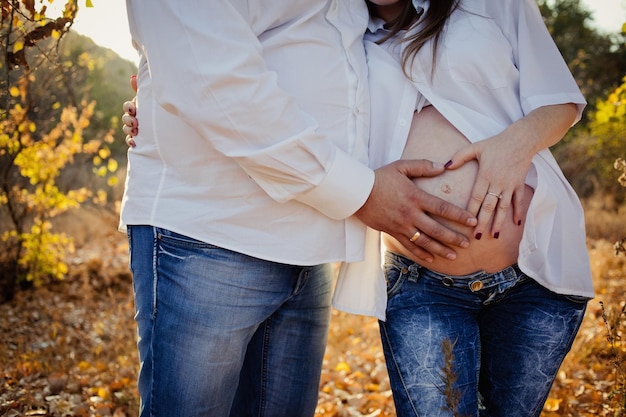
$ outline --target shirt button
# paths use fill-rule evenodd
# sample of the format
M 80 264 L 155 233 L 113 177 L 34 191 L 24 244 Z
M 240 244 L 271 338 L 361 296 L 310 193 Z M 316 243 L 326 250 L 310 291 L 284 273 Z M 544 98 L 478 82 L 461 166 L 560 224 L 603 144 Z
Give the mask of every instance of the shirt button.
M 474 292 L 479 291 L 483 288 L 483 284 L 482 281 L 475 281 L 471 283 L 470 284 L 470 290 Z

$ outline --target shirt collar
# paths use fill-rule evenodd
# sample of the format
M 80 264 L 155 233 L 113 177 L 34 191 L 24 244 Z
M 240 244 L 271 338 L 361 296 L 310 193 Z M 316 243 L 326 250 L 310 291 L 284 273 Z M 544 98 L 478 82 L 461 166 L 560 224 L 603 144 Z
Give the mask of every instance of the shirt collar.
M 375 33 L 380 30 L 387 30 L 384 28 L 385 22 L 383 19 L 376 17 L 372 17 L 370 16 L 367 29 L 371 34 Z M 429 4 L 429 0 L 412 0 L 413 5 L 416 11 L 423 10 L 422 15 L 425 14 L 428 9 Z

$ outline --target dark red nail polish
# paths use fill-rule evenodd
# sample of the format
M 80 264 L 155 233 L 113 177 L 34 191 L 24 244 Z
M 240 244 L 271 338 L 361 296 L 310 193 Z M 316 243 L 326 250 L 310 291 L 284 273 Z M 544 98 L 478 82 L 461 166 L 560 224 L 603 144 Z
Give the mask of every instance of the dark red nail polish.
M 518 220 L 517 225 L 520 226 L 521 226 L 522 222 L 521 220 Z
M 482 238 L 482 234 L 483 233 L 479 232 L 475 234 L 475 238 L 476 240 L 480 240 Z
M 495 233 L 494 234 L 494 238 L 497 239 L 499 238 L 500 234 L 501 233 L 497 232 Z
M 447 168 L 451 166 L 453 162 L 454 161 L 450 160 L 449 161 L 445 163 L 444 168 Z

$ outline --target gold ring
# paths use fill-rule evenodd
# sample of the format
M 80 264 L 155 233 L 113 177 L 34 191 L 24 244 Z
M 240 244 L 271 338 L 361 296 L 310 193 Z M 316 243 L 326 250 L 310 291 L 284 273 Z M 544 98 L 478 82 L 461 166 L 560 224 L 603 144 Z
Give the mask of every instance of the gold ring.
M 410 241 L 414 243 L 419 237 L 420 237 L 421 233 L 418 229 L 412 236 L 410 239 Z
M 498 194 L 488 191 L 487 194 L 490 195 L 494 196 L 499 199 L 503 198 L 502 197 L 502 194 Z

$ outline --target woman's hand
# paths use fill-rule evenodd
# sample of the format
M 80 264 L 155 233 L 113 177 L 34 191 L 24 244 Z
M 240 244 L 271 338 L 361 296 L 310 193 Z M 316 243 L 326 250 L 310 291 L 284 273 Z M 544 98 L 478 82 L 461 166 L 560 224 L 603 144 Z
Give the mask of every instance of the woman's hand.
M 122 117 L 122 122 L 123 124 L 122 129 L 126 136 L 125 141 L 129 147 L 135 147 L 136 145 L 134 138 L 138 133 L 138 121 L 136 117 L 136 96 L 131 101 L 127 101 L 123 103 L 123 109 L 124 113 Z M 137 80 L 134 74 L 130 79 L 131 86 L 136 93 L 137 91 Z
M 530 166 L 532 156 L 525 141 L 507 134 L 506 131 L 500 134 L 468 146 L 456 152 L 447 165 L 447 169 L 455 169 L 461 166 L 466 162 L 474 159 L 478 161 L 478 171 L 471 195 L 467 210 L 478 218 L 478 223 L 474 232 L 474 237 L 479 240 L 484 233 L 490 233 L 494 238 L 498 238 L 510 208 L 513 207 L 513 220 L 515 224 L 521 225 L 525 213 L 521 210 L 525 187 L 525 178 Z M 489 231 L 489 224 L 493 221 Z
M 472 159 L 478 160 L 479 170 L 471 194 L 467 210 L 478 217 L 478 221 L 474 235 L 476 239 L 480 239 L 483 233 L 487 232 L 489 222 L 493 219 L 490 233 L 494 238 L 498 238 L 508 210 L 513 206 L 513 222 L 520 226 L 525 214 L 522 208 L 525 186 L 525 181 L 533 156 L 542 149 L 548 148 L 561 140 L 576 119 L 578 113 L 577 105 L 570 103 L 539 107 L 521 119 L 513 123 L 500 134 L 472 144 L 456 152 L 445 166 L 449 169 L 456 169 Z

